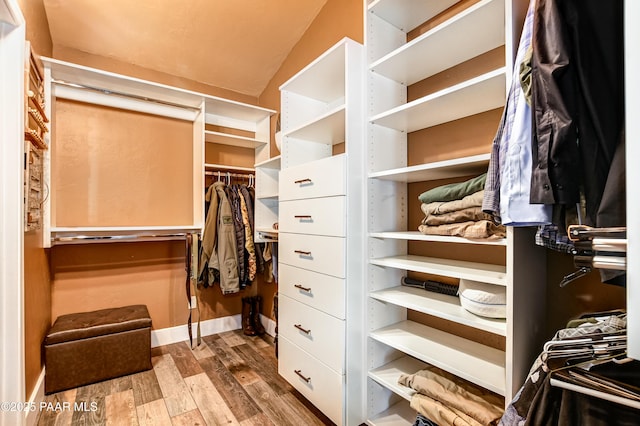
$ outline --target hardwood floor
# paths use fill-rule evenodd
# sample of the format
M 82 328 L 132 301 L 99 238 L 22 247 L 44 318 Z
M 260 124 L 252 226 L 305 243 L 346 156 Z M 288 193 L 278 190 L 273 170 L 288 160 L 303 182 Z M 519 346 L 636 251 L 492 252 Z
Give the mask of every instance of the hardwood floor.
M 139 373 L 49 395 L 44 400 L 50 404 L 42 412 L 37 425 L 154 425 L 222 425 L 267 426 L 334 425 L 331 421 L 308 402 L 277 373 L 277 362 L 271 337 L 247 337 L 238 330 L 205 337 L 201 346 L 193 350 L 184 342 L 152 349 L 152 370 Z

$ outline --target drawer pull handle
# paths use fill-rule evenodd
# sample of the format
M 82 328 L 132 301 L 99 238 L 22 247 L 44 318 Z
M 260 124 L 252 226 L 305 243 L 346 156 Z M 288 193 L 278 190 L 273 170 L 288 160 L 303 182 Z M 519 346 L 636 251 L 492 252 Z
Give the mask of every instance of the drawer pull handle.
M 295 373 L 307 383 L 308 383 L 312 380 L 311 379 L 310 377 L 305 377 L 301 372 L 301 370 L 294 370 Z
M 294 285 L 294 287 L 309 293 L 311 292 L 311 288 L 304 287 L 301 285 L 298 284 Z
M 294 252 L 301 255 L 307 256 L 311 256 L 311 252 L 310 251 L 306 251 L 296 250 Z
M 294 327 L 308 335 L 311 331 L 310 329 L 306 329 L 301 326 L 301 324 L 294 324 Z
M 295 215 L 294 218 L 299 219 L 307 219 L 309 220 L 313 217 L 310 215 Z
M 306 179 L 302 179 L 294 181 L 295 184 L 310 183 L 313 181 L 309 178 L 304 178 Z

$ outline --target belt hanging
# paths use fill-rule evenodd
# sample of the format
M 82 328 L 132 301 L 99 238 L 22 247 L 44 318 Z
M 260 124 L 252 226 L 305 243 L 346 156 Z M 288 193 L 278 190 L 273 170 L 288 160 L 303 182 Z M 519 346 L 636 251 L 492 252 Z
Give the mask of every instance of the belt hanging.
M 201 342 L 200 315 L 199 302 L 198 275 L 199 265 L 198 267 L 199 253 L 199 238 L 198 234 L 192 234 L 191 259 L 191 268 L 190 279 L 192 279 L 195 296 L 195 306 L 190 306 L 191 309 L 196 309 L 197 315 L 197 333 L 196 346 L 200 346 Z
M 187 325 L 190 343 L 190 347 L 194 346 L 193 345 L 192 328 L 192 321 L 191 298 L 191 270 L 192 248 L 192 234 L 187 234 L 186 237 L 185 263 L 186 275 L 186 281 L 185 285 L 186 289 L 186 295 L 189 308 L 188 324 Z

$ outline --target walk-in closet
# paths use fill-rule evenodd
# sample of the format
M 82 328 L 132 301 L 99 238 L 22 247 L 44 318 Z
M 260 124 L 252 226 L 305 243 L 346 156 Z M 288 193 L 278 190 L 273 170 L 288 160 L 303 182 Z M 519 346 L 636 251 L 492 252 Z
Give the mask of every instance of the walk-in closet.
M 633 197 L 640 88 L 633 74 L 640 64 L 640 4 L 631 0 L 321 0 L 169 2 L 152 0 L 108 2 L 41 0 L 0 0 L 0 425 L 143 425 L 514 426 L 518 425 L 609 426 L 640 424 L 640 339 L 638 253 L 640 227 L 637 201 Z

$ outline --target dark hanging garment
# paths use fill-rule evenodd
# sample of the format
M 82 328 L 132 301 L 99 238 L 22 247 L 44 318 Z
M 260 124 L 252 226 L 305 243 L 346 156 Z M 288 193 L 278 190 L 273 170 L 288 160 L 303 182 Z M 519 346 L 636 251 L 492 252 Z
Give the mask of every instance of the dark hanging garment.
M 624 108 L 624 79 L 623 2 L 619 0 L 538 0 L 534 21 L 532 73 L 533 140 L 532 147 L 534 160 L 531 188 L 531 203 L 575 205 L 580 202 L 580 190 L 583 189 L 586 201 L 586 225 L 597 226 L 597 215 L 613 159 L 623 126 Z
M 236 241 L 238 275 L 241 289 L 246 286 L 245 248 L 245 236 L 238 193 L 235 187 L 227 186 L 225 189 L 231 208 L 233 219 L 233 223 L 235 231 Z

